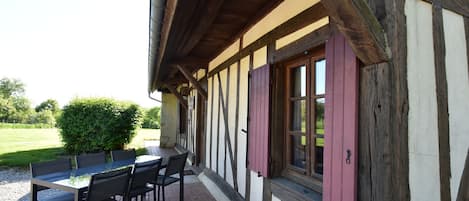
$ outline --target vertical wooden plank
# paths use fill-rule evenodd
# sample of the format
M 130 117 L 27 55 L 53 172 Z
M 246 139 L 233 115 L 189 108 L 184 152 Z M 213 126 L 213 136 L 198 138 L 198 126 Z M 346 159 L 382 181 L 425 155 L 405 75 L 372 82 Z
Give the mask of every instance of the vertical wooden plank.
M 389 88 L 390 89 L 390 66 L 386 63 L 369 66 L 360 69 L 360 101 L 359 112 L 360 116 L 359 125 L 359 162 L 358 196 L 358 200 L 382 201 L 393 201 L 391 188 L 388 181 L 392 181 L 391 167 L 389 164 L 393 163 L 390 157 L 384 157 L 392 154 L 391 150 L 390 125 L 389 127 L 391 109 Z
M 468 75 L 469 73 L 469 17 L 464 17 L 465 35 L 466 33 L 466 46 L 467 52 L 466 50 L 467 55 L 468 65 Z
M 343 127 L 344 117 L 343 118 L 344 110 L 344 71 L 343 67 L 345 62 L 344 59 L 344 51 L 345 39 L 334 35 L 334 49 L 333 66 L 329 66 L 325 68 L 334 68 L 333 83 L 334 81 L 333 98 L 333 109 L 334 117 L 333 122 L 334 132 L 330 134 L 333 139 L 332 147 L 328 147 L 332 150 L 332 181 L 331 185 L 334 192 L 342 192 L 343 188 L 342 183 L 342 162 L 344 161 L 343 140 L 343 135 L 342 133 L 344 129 Z M 337 201 L 342 200 L 342 193 L 332 193 L 331 201 Z
M 217 147 L 216 148 L 216 173 L 219 174 L 219 156 L 220 134 L 220 115 L 221 111 L 220 90 L 221 82 L 219 81 L 217 81 L 218 85 L 218 93 L 217 100 L 218 98 L 217 113 L 217 122 L 216 143 Z M 217 73 L 217 76 L 219 76 L 219 73 Z
M 334 57 L 334 46 L 335 38 L 330 38 L 326 44 L 326 89 L 325 100 L 326 98 L 325 107 L 325 131 L 324 160 L 324 164 L 323 187 L 323 201 L 330 201 L 332 197 L 332 191 L 331 187 L 332 183 L 332 176 L 331 172 L 332 168 L 332 151 L 333 139 L 331 135 L 327 135 L 330 133 L 334 133 L 334 128 L 330 122 L 333 122 L 334 116 L 333 109 L 334 96 L 333 98 L 334 82 L 333 77 L 335 69 L 330 67 L 334 65 L 333 59 Z
M 344 147 L 347 161 L 348 154 L 350 153 L 350 157 L 349 162 L 342 163 L 343 165 L 343 173 L 342 178 L 344 187 L 342 192 L 344 201 L 354 201 L 357 197 L 357 171 L 358 149 L 358 78 L 358 66 L 357 59 L 351 48 L 345 45 L 345 69 L 344 76 L 345 74 L 344 87 L 344 129 L 343 133 L 344 137 Z
M 446 54 L 444 33 L 443 26 L 443 20 L 442 9 L 440 0 L 433 0 L 432 9 L 433 37 L 435 70 L 437 102 L 438 120 L 438 130 L 439 152 L 440 180 L 440 190 L 441 200 L 451 200 L 450 181 L 451 174 L 450 163 L 449 129 L 448 98 L 446 74 L 445 54 Z

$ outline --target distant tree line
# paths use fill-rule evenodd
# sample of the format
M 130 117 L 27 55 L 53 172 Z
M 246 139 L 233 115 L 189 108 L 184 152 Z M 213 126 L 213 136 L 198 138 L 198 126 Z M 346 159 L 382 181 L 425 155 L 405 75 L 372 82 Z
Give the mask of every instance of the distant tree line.
M 61 115 L 62 111 L 57 101 L 53 99 L 48 99 L 33 108 L 31 105 L 31 101 L 25 96 L 25 85 L 20 79 L 2 78 L 0 81 L 0 123 L 11 123 L 34 124 L 46 124 L 51 126 L 55 126 L 58 119 Z M 144 112 L 143 121 L 141 125 L 142 128 L 151 128 L 156 129 L 160 128 L 160 107 L 154 107 L 149 109 L 145 109 Z

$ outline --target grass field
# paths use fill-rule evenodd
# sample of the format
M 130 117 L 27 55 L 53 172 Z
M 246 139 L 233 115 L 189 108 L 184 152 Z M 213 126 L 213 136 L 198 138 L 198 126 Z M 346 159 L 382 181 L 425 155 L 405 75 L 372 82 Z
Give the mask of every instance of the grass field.
M 65 154 L 61 140 L 57 129 L 53 128 L 51 129 L 0 129 L 0 166 L 21 167 L 26 168 L 30 162 L 35 162 L 54 159 Z M 155 139 L 159 139 L 160 134 L 160 130 L 152 129 L 140 129 L 130 144 L 125 147 L 130 148 L 135 148 L 140 154 L 144 153 L 144 140 Z

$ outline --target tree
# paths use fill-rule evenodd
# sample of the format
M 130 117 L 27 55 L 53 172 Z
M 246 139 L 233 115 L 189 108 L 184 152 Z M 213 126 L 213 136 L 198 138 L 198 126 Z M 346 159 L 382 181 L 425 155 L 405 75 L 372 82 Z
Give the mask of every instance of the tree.
M 160 127 L 160 107 L 153 107 L 145 112 L 144 120 L 143 121 L 142 128 L 148 128 L 159 129 Z
M 52 99 L 47 99 L 47 100 L 43 102 L 37 106 L 36 106 L 35 110 L 36 112 L 40 112 L 45 110 L 49 110 L 54 114 L 56 114 L 60 109 L 57 101 Z
M 16 97 L 23 96 L 25 91 L 24 87 L 25 87 L 24 83 L 17 79 L 12 79 L 4 77 L 0 81 L 0 94 L 3 98 L 7 99 L 11 97 Z

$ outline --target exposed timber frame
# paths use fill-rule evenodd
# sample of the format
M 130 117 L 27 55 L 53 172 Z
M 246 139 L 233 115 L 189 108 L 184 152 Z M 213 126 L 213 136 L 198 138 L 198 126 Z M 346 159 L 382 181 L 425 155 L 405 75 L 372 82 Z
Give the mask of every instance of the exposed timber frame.
M 221 79 L 219 74 L 218 72 L 217 77 L 219 84 L 219 97 L 220 99 L 223 112 L 223 117 L 225 130 L 225 134 L 224 139 L 225 137 L 225 142 L 224 142 L 228 147 L 229 156 L 231 163 L 233 183 L 236 190 L 237 188 L 237 164 L 233 157 L 233 153 L 228 123 L 228 113 L 227 115 L 228 109 L 227 111 L 228 106 L 225 102 L 224 98 L 223 91 L 221 84 Z M 220 112 L 221 111 L 217 112 L 220 113 Z M 226 157 L 226 152 L 225 155 Z
M 209 72 L 208 77 L 212 76 L 226 68 L 232 64 L 249 55 L 256 50 L 265 46 L 272 42 L 297 30 L 306 26 L 312 22 L 314 22 L 322 18 L 327 16 L 326 10 L 322 4 L 318 3 L 278 26 L 249 45 L 232 56 L 224 62 L 215 67 L 212 71 Z
M 433 4 L 435 2 L 437 2 L 439 7 L 450 10 L 459 14 L 465 17 L 469 17 L 469 2 L 468 4 L 467 0 L 442 0 L 444 1 L 438 0 L 423 0 Z
M 170 85 L 166 85 L 166 86 L 170 92 L 176 96 L 182 106 L 186 109 L 188 109 L 187 101 L 184 98 L 176 89 L 174 86 Z
M 436 91 L 438 128 L 439 160 L 440 186 L 440 200 L 451 200 L 450 181 L 451 174 L 450 161 L 449 123 L 448 104 L 448 89 L 447 85 L 445 56 L 446 52 L 443 25 L 442 5 L 442 1 L 438 0 L 433 0 L 432 5 L 433 40 L 434 50 L 435 54 L 434 58 L 435 66 Z
M 378 64 L 366 65 L 360 69 L 359 136 L 359 155 L 358 200 L 381 201 L 392 201 L 396 200 L 405 201 L 410 201 L 409 176 L 408 117 L 409 106 L 408 101 L 407 74 L 407 37 L 406 18 L 404 13 L 405 1 L 401 0 L 388 1 L 368 0 L 368 4 L 375 16 L 379 16 L 379 22 L 383 27 L 387 39 L 387 44 L 392 56 L 389 61 Z
M 467 39 L 469 36 L 469 17 L 464 17 L 465 35 L 466 33 L 466 50 L 468 61 L 468 76 L 469 74 L 469 40 Z
M 329 12 L 329 16 L 333 19 L 341 33 L 345 36 L 358 58 L 366 65 L 381 63 L 389 60 L 389 56 L 386 49 L 387 46 L 383 29 L 367 4 L 364 0 L 320 0 Z
M 190 72 L 188 72 L 186 68 L 179 64 L 174 64 L 174 65 L 186 78 L 190 83 L 194 85 L 194 86 L 197 90 L 198 93 L 205 98 L 207 98 L 207 93 L 205 90 L 197 80 L 197 79 L 192 76 Z

